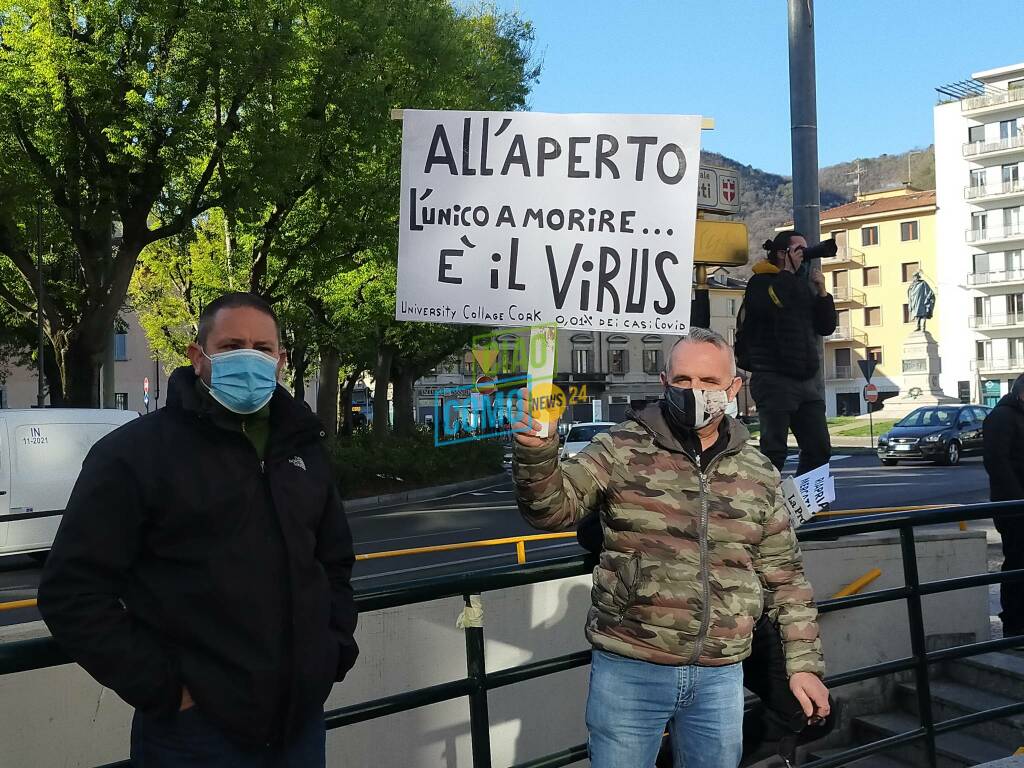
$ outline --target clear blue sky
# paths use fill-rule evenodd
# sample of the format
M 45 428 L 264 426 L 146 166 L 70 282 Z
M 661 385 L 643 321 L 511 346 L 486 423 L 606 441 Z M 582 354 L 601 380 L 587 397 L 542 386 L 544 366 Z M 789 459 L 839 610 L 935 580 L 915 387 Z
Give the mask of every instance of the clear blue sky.
M 717 119 L 716 131 L 703 133 L 704 147 L 753 166 L 788 175 L 791 171 L 788 88 L 787 3 L 781 0 L 497 0 L 500 8 L 516 10 L 536 26 L 536 54 L 543 59 L 543 73 L 530 102 L 534 111 L 705 114 Z M 974 72 L 1024 61 L 1024 2 L 1020 0 L 988 0 L 979 4 L 957 0 L 817 0 L 816 9 L 817 91 L 820 165 L 927 146 L 933 142 L 932 112 L 936 86 L 968 78 Z

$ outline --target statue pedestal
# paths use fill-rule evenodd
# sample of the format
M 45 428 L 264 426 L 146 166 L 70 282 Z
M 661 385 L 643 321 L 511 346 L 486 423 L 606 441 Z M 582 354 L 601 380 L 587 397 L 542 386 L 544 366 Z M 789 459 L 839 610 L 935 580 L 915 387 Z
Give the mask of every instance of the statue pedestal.
M 897 397 L 886 399 L 881 413 L 887 418 L 901 417 L 920 407 L 948 405 L 959 405 L 959 399 L 945 395 L 939 386 L 939 375 L 941 371 L 941 361 L 938 351 L 938 344 L 928 331 L 912 331 L 903 344 L 902 363 L 902 385 L 900 393 Z

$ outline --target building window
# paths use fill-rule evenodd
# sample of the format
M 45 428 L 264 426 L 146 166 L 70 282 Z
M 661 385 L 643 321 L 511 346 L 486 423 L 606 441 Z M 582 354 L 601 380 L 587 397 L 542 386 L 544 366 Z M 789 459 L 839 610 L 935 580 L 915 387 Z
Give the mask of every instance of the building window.
M 863 282 L 864 286 L 880 285 L 880 267 L 867 267 L 863 268 Z
M 609 368 L 609 372 L 616 375 L 625 375 L 628 371 L 628 353 L 626 349 L 613 349 L 608 351 Z
M 659 374 L 662 369 L 662 353 L 661 349 L 643 349 L 643 363 L 644 373 L 649 374 Z
M 119 410 L 128 410 L 128 393 L 115 393 L 115 408 Z
M 864 320 L 866 326 L 875 326 L 881 324 L 881 307 L 869 307 L 864 309 Z
M 1011 185 L 1011 189 L 1007 189 L 1004 191 L 1012 191 L 1012 186 L 1017 184 L 1019 181 L 1019 165 L 1015 163 L 1013 164 L 1003 165 L 1001 168 L 1001 180 L 1004 185 Z
M 862 239 L 862 246 L 868 246 L 877 245 L 879 242 L 879 235 L 878 226 L 873 226 L 869 227 L 865 227 L 861 229 Z
M 1016 137 L 1018 133 L 1018 126 L 1016 120 L 1000 121 L 1000 139 L 1003 140 Z
M 984 187 L 986 183 L 986 169 L 982 168 L 983 169 L 970 169 L 970 187 L 973 189 L 980 189 Z
M 917 240 L 919 239 L 919 230 L 918 221 L 901 222 L 901 241 L 905 242 Z
M 985 137 L 985 125 L 979 125 L 977 126 L 970 126 L 968 130 L 968 142 L 973 143 L 979 143 L 984 141 Z
M 970 395 L 970 381 L 958 381 L 957 388 L 959 402 L 966 404 L 970 403 L 971 398 Z
M 127 333 L 117 333 L 114 337 L 114 357 L 116 361 L 128 361 L 127 344 Z
M 904 324 L 910 323 L 911 321 L 909 304 L 902 304 L 903 316 L 903 320 Z
M 877 365 L 881 365 L 883 360 L 882 347 L 869 347 L 867 350 L 867 360 L 873 360 Z
M 920 267 L 919 262 L 910 262 L 901 264 L 902 280 L 904 283 L 909 282 L 913 279 L 915 273 L 919 271 Z
M 847 379 L 852 378 L 852 350 L 849 348 L 839 348 L 834 351 L 834 378 L 839 379 Z
M 735 317 L 737 309 L 736 304 L 736 299 L 728 299 L 728 314 Z
M 591 373 L 591 350 L 587 349 L 575 349 L 573 352 L 573 373 L 584 374 Z

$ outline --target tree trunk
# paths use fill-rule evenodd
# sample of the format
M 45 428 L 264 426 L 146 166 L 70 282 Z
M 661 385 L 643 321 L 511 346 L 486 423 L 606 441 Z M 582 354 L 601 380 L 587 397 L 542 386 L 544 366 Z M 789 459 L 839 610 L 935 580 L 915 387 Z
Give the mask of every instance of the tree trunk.
M 100 408 L 100 371 L 103 349 L 91 353 L 82 343 L 72 343 L 57 349 L 61 362 L 61 374 L 64 384 L 64 398 L 66 407 L 79 408 Z
M 50 342 L 44 345 L 44 377 L 50 407 L 64 407 L 65 403 L 63 380 L 58 360 L 53 348 L 52 341 L 48 340 Z
M 374 373 L 373 424 L 373 434 L 379 439 L 385 438 L 389 425 L 388 400 L 388 384 L 390 377 L 391 363 L 394 353 L 393 348 L 382 345 L 378 347 L 377 362 Z
M 392 379 L 394 403 L 394 429 L 396 434 L 406 438 L 415 433 L 414 395 L 414 383 L 418 377 L 417 372 L 406 366 L 393 366 L 392 371 Z
M 340 354 L 334 349 L 323 349 L 320 353 L 320 384 L 317 395 L 317 414 L 323 423 L 328 434 L 333 437 L 337 435 L 338 427 L 338 395 L 340 364 Z
M 309 365 L 308 347 L 304 345 L 297 345 L 291 351 L 289 358 L 293 373 L 293 392 L 295 399 L 301 401 L 305 400 L 305 380 Z
M 349 436 L 353 433 L 353 424 L 352 403 L 354 388 L 356 384 L 362 376 L 363 371 L 355 371 L 345 377 L 345 382 L 341 392 L 340 401 L 340 422 L 341 420 L 340 435 Z

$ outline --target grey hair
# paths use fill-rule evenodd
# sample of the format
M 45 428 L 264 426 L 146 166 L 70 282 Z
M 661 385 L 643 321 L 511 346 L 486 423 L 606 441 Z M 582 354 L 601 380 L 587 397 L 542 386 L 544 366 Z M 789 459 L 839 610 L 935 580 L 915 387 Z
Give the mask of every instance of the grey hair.
M 734 350 L 725 337 L 713 330 L 706 328 L 691 326 L 687 335 L 680 337 L 673 345 L 664 363 L 664 374 L 669 377 L 671 362 L 675 349 L 683 343 L 706 343 L 728 352 L 731 363 L 732 375 L 736 377 L 737 371 Z

